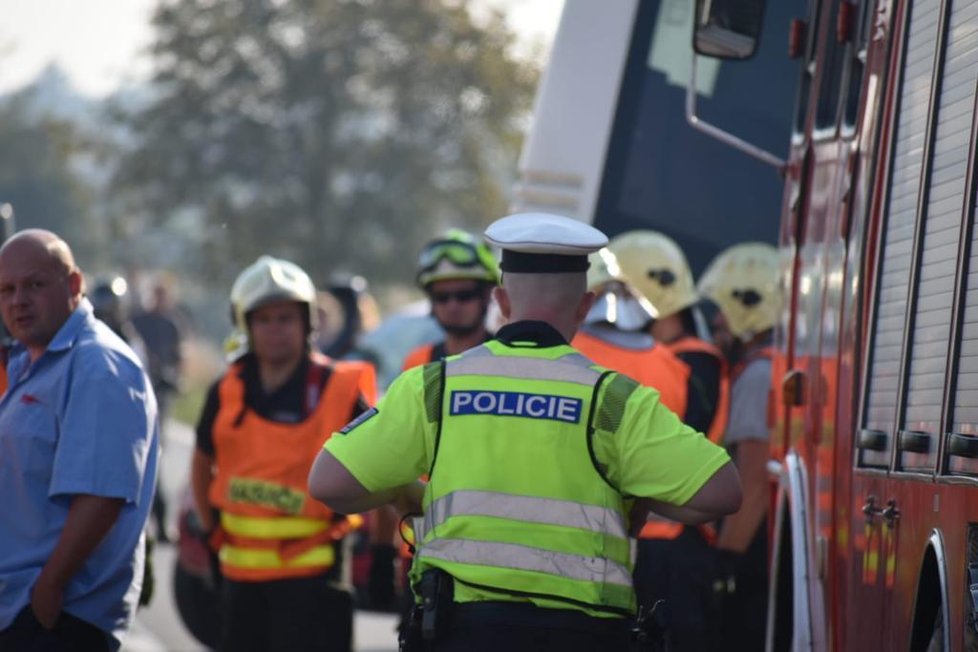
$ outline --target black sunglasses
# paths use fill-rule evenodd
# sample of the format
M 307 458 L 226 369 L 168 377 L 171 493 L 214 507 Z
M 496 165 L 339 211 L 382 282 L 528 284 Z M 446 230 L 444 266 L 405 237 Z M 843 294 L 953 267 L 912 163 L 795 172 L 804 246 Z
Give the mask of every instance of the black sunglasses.
M 429 296 L 432 302 L 438 304 L 445 304 L 449 302 L 453 299 L 461 303 L 466 303 L 482 297 L 483 293 L 481 289 L 474 289 L 462 290 L 451 292 L 431 292 Z

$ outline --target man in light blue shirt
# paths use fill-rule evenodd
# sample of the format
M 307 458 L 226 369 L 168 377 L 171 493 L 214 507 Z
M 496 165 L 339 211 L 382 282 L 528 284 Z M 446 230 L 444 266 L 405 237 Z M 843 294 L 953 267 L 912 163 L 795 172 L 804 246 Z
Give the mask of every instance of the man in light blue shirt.
M 9 388 L 0 400 L 0 566 L 0 650 L 116 650 L 133 619 L 143 578 L 143 531 L 152 500 L 158 458 L 158 429 L 156 399 L 140 363 L 130 348 L 93 315 L 91 305 L 83 296 L 83 279 L 67 244 L 52 232 L 32 229 L 17 234 L 0 248 L 0 314 L 15 340 L 8 366 Z

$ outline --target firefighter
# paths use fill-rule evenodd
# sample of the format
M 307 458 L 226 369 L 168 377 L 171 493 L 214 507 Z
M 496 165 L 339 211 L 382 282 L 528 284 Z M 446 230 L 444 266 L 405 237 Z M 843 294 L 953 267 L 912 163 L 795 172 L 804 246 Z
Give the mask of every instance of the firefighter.
M 778 282 L 779 256 L 775 247 L 761 243 L 742 243 L 727 249 L 711 263 L 699 283 L 699 290 L 719 307 L 734 344 L 730 354 L 734 361 L 730 410 L 723 441 L 743 479 L 744 500 L 741 510 L 723 520 L 716 543 L 717 565 L 714 585 L 721 605 L 722 627 L 717 628 L 727 650 L 756 650 L 764 647 L 767 589 L 766 513 L 769 499 L 769 487 L 766 466 L 769 456 L 769 428 L 767 420 L 770 389 L 773 330 L 781 306 Z
M 198 423 L 191 477 L 196 513 L 218 551 L 222 577 L 222 649 L 231 651 L 296 649 L 351 650 L 353 611 L 352 598 L 344 582 L 344 537 L 360 520 L 335 513 L 308 497 L 306 479 L 312 460 L 329 434 L 369 408 L 374 382 L 372 367 L 360 362 L 334 362 L 310 349 L 311 319 L 317 293 L 308 275 L 294 263 L 264 255 L 240 273 L 231 290 L 232 317 L 236 327 L 247 336 L 247 351 L 211 388 Z
M 633 289 L 621 270 L 613 253 L 606 247 L 589 256 L 590 267 L 587 272 L 588 290 L 596 294 L 595 303 L 571 343 L 573 347 L 595 362 L 628 376 L 644 385 L 656 388 L 664 405 L 681 417 L 685 412 L 689 369 L 667 347 L 657 346 L 648 331 L 650 323 L 657 314 L 655 307 Z
M 495 259 L 487 246 L 469 233 L 458 229 L 451 229 L 442 236 L 428 243 L 419 256 L 416 282 L 430 300 L 432 314 L 445 334 L 444 341 L 417 347 L 404 359 L 403 370 L 456 354 L 483 343 L 491 337 L 485 323 L 491 300 L 491 291 L 498 281 L 498 271 Z
M 720 440 L 725 425 L 728 399 L 728 384 L 726 363 L 722 351 L 698 335 L 696 305 L 701 300 L 696 291 L 691 271 L 681 250 L 676 243 L 665 235 L 652 231 L 632 231 L 614 238 L 608 247 L 614 252 L 623 272 L 659 313 L 648 329 L 658 346 L 663 346 L 672 351 L 685 367 L 687 377 L 685 411 L 681 413 L 684 422 L 695 430 L 706 433 L 714 444 Z M 640 532 L 636 568 L 636 589 L 641 603 L 649 605 L 666 600 L 665 616 L 674 650 L 703 650 L 709 645 L 707 620 L 711 603 L 711 569 L 714 556 L 710 547 L 714 533 L 711 527 L 685 527 L 679 523 L 653 517 Z
M 636 610 L 628 532 L 632 496 L 648 497 L 648 505 L 673 518 L 695 522 L 737 509 L 740 485 L 724 451 L 688 427 L 659 402 L 657 392 L 591 362 L 568 344 L 594 302 L 586 287 L 587 255 L 608 242 L 599 230 L 566 217 L 530 213 L 501 219 L 486 229 L 487 241 L 502 247 L 502 286 L 493 292 L 507 323 L 491 341 L 458 355 L 409 370 L 394 381 L 382 403 L 329 439 L 310 474 L 310 492 L 337 510 L 359 511 L 392 501 L 404 511 L 424 511 L 415 522 L 417 554 L 410 578 L 423 610 L 418 622 L 428 650 L 615 650 L 629 646 L 628 619 Z M 414 480 L 425 471 L 431 475 L 427 486 Z
M 416 283 L 425 293 L 431 305 L 431 313 L 445 334 L 444 340 L 419 346 L 409 352 L 401 366 L 405 370 L 463 352 L 488 340 L 492 336 L 486 325 L 486 317 L 490 306 L 492 289 L 498 282 L 498 266 L 488 246 L 469 233 L 459 229 L 450 229 L 441 236 L 427 243 L 420 253 L 417 265 Z M 385 507 L 377 510 L 377 533 L 373 546 L 370 584 L 374 595 L 381 596 L 388 583 L 386 574 L 381 571 L 389 559 L 393 568 L 394 548 L 385 543 L 393 539 L 398 519 L 391 508 Z M 407 545 L 402 545 L 399 552 L 402 568 L 410 566 L 411 555 Z M 410 595 L 406 595 L 408 611 L 410 609 Z

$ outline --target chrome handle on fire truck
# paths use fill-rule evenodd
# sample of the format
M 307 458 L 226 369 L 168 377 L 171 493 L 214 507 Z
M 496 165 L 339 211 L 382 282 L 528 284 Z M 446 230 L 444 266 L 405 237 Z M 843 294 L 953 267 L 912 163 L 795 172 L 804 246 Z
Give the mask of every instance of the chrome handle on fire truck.
M 901 517 L 901 513 L 897 506 L 895 499 L 892 499 L 887 502 L 887 506 L 881 510 L 881 514 L 889 527 L 892 528 L 897 520 Z
M 926 432 L 907 430 L 900 430 L 898 434 L 897 446 L 899 450 L 905 452 L 926 454 L 931 452 L 931 445 L 932 435 Z
M 949 456 L 972 458 L 970 459 L 978 458 L 978 436 L 953 433 L 947 434 L 947 448 Z
M 888 434 L 882 430 L 864 428 L 859 430 L 856 442 L 857 449 L 883 452 L 887 450 L 888 438 Z
M 871 523 L 876 516 L 883 513 L 884 510 L 876 504 L 876 496 L 872 495 L 867 497 L 866 502 L 862 507 L 861 511 L 865 515 L 867 523 Z
M 865 516 L 867 523 L 872 523 L 876 516 L 882 516 L 888 526 L 892 528 L 900 517 L 901 513 L 897 506 L 896 500 L 892 499 L 888 501 L 886 507 L 882 507 L 877 504 L 877 499 L 875 495 L 869 495 L 861 510 Z

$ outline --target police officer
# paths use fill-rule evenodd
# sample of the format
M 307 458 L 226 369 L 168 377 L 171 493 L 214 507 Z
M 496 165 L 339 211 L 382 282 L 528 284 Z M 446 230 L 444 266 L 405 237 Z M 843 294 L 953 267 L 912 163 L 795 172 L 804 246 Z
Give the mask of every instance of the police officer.
M 451 229 L 440 237 L 428 243 L 420 253 L 416 281 L 429 299 L 433 316 L 445 334 L 445 339 L 437 343 L 423 345 L 411 351 L 405 359 L 403 369 L 407 369 L 456 354 L 483 343 L 491 337 L 485 322 L 491 299 L 491 293 L 498 280 L 497 264 L 489 248 L 472 235 L 459 229 Z
M 771 368 L 773 328 L 780 308 L 780 293 L 778 287 L 779 256 L 775 247 L 762 243 L 742 243 L 727 249 L 711 263 L 699 283 L 700 292 L 716 303 L 734 342 L 730 355 L 734 361 L 730 413 L 723 440 L 741 475 L 744 491 L 743 505 L 737 513 L 723 519 L 716 544 L 717 560 L 715 587 L 718 593 L 722 626 L 717 628 L 727 650 L 754 650 L 763 648 L 767 607 L 767 560 L 765 519 L 769 500 L 769 489 L 766 464 L 770 456 L 767 415 L 772 372 Z
M 648 331 L 650 323 L 657 314 L 655 308 L 633 288 L 622 272 L 613 253 L 606 247 L 588 256 L 590 264 L 587 272 L 588 290 L 595 293 L 595 302 L 573 340 L 571 345 L 591 360 L 658 390 L 661 402 L 680 417 L 685 413 L 687 385 L 689 370 L 666 346 L 657 346 Z
M 372 367 L 360 362 L 334 362 L 310 350 L 311 317 L 316 291 L 306 272 L 290 262 L 264 255 L 239 275 L 230 294 L 235 325 L 247 335 L 248 351 L 211 388 L 199 421 L 191 478 L 197 514 L 205 530 L 213 530 L 223 579 L 222 650 L 350 650 L 353 611 L 351 595 L 342 584 L 342 540 L 357 521 L 335 513 L 307 496 L 306 479 L 314 457 L 329 434 L 366 409 L 372 390 Z
M 587 255 L 607 244 L 603 233 L 566 217 L 527 213 L 501 219 L 486 229 L 486 240 L 503 248 L 502 285 L 493 292 L 507 323 L 495 339 L 462 354 L 407 371 L 393 383 L 382 403 L 332 436 L 310 474 L 310 493 L 339 511 L 359 511 L 393 501 L 403 511 L 424 511 L 415 524 L 417 554 L 411 577 L 423 606 L 421 629 L 434 650 L 622 650 L 630 643 L 626 624 L 636 609 L 628 531 L 634 495 L 648 499 L 642 505 L 682 521 L 698 522 L 737 510 L 740 500 L 739 480 L 724 451 L 687 427 L 658 401 L 658 393 L 588 360 L 568 344 L 595 300 L 586 290 Z M 431 481 L 424 487 L 414 479 L 427 470 Z
M 677 244 L 665 235 L 652 231 L 634 231 L 617 236 L 610 244 L 624 273 L 659 312 L 648 329 L 658 345 L 670 349 L 686 368 L 685 411 L 680 413 L 684 422 L 695 430 L 707 433 L 712 441 L 718 442 L 722 436 L 727 414 L 728 382 L 724 355 L 717 347 L 701 338 L 697 326 L 697 304 L 700 300 L 685 256 Z M 673 648 L 680 651 L 707 649 L 711 598 L 711 569 L 714 556 L 710 546 L 714 532 L 709 526 L 694 528 L 653 516 L 640 533 L 636 569 L 636 589 L 642 604 L 653 604 L 661 599 L 668 603 L 664 616 L 671 634 Z

